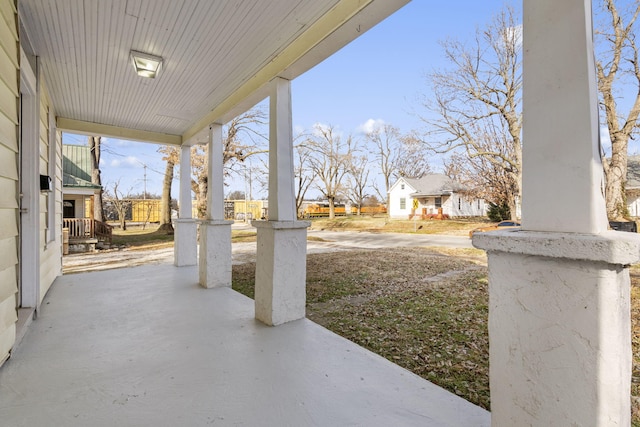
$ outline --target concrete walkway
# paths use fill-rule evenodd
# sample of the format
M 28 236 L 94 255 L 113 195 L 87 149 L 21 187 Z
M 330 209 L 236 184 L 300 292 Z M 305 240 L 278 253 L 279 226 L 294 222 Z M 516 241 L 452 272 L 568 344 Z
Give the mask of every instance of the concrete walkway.
M 274 328 L 257 323 L 253 317 L 253 301 L 227 288 L 208 290 L 198 287 L 196 267 L 179 268 L 163 264 L 63 276 L 58 279 L 43 303 L 39 316 L 12 357 L 0 370 L 0 418 L 8 426 L 363 426 L 490 426 L 489 413 L 305 319 Z

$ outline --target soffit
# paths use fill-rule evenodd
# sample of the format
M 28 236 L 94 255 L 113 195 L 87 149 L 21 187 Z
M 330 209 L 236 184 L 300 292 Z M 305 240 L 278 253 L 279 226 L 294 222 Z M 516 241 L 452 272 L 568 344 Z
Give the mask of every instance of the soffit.
M 289 78 L 294 78 L 333 53 L 345 44 L 404 4 L 407 0 L 236 0 L 109 0 L 20 0 L 20 16 L 35 54 L 39 57 L 40 65 L 57 116 L 77 121 L 161 134 L 194 136 L 194 130 L 208 120 L 231 119 L 241 103 L 259 102 L 265 95 L 263 81 L 249 85 L 258 76 L 265 78 L 264 70 Z M 164 59 L 162 72 L 157 79 L 145 79 L 134 74 L 129 55 L 132 49 L 160 56 Z M 279 69 L 269 66 L 278 62 L 292 45 L 298 44 L 305 39 L 300 55 Z M 337 26 L 325 25 L 325 33 L 308 31 L 328 16 Z M 347 22 L 351 28 L 340 29 Z

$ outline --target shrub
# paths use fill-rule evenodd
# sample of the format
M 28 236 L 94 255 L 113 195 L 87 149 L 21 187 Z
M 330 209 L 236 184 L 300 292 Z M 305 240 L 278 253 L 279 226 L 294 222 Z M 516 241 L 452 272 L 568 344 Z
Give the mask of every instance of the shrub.
M 510 219 L 511 218 L 509 206 L 505 203 L 497 204 L 489 202 L 489 207 L 487 213 L 488 218 L 492 221 L 497 222 Z

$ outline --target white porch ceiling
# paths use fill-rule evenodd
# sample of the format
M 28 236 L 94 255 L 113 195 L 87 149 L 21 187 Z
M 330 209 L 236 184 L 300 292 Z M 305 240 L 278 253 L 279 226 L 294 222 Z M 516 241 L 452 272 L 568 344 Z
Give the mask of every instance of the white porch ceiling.
M 132 139 L 140 138 L 148 140 L 179 143 L 193 137 L 211 122 L 223 123 L 268 96 L 267 83 L 276 76 L 293 79 L 329 56 L 405 4 L 408 0 L 139 0 L 19 0 L 20 16 L 33 52 L 37 56 L 61 127 L 83 133 L 93 133 Z M 128 56 L 132 49 L 160 56 L 164 59 L 163 70 L 157 79 L 148 79 L 136 76 Z

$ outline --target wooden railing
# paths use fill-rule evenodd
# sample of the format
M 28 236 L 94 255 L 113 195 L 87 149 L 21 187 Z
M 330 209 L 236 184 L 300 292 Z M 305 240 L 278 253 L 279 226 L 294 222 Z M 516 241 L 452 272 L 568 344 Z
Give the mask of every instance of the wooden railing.
M 106 242 L 111 243 L 112 239 L 112 227 L 105 223 L 87 218 L 63 218 L 63 227 L 69 229 L 69 240 L 95 239 Z

